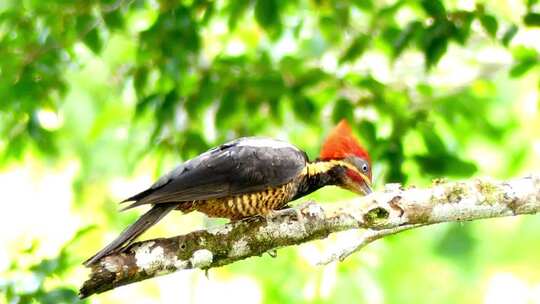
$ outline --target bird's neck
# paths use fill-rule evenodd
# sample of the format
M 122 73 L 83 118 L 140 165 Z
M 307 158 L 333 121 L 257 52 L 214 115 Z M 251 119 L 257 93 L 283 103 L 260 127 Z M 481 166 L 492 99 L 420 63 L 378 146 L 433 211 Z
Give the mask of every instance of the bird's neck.
M 339 182 L 339 176 L 346 167 L 346 165 L 343 161 L 337 160 L 331 160 L 325 161 L 321 160 L 317 160 L 309 163 L 307 165 L 301 174 L 301 178 L 297 193 L 293 199 L 296 199 L 311 193 L 327 185 L 337 185 Z

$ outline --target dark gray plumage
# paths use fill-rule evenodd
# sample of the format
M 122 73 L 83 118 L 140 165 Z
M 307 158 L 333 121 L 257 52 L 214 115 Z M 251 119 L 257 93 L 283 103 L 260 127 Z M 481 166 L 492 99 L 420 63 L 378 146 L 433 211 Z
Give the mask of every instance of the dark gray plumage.
M 162 177 L 148 189 L 124 201 L 136 201 L 125 209 L 128 209 L 145 204 L 154 204 L 203 200 L 259 191 L 269 187 L 275 187 L 289 182 L 305 168 L 308 160 L 306 154 L 291 144 L 278 140 L 254 137 L 247 137 L 232 141 L 212 149 L 181 165 Z
M 84 262 L 84 265 L 89 266 L 104 256 L 116 251 L 121 248 L 124 244 L 128 244 L 132 242 L 140 235 L 149 228 L 155 224 L 171 211 L 178 207 L 176 203 L 170 203 L 168 204 L 161 204 L 153 206 L 149 211 L 144 214 L 134 223 L 126 229 L 112 242 L 102 249 L 97 253 Z

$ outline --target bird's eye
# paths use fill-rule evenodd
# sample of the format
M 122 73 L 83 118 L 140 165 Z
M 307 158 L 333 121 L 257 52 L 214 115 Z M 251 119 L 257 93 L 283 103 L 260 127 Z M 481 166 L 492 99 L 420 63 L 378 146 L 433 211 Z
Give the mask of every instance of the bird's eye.
M 368 165 L 367 164 L 363 164 L 362 168 L 363 172 L 367 173 L 368 169 Z

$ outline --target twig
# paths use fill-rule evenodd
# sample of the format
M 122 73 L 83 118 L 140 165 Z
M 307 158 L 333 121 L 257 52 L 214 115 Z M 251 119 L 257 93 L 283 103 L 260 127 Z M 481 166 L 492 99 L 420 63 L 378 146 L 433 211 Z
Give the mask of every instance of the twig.
M 377 230 L 367 229 L 351 244 L 338 249 L 320 259 L 317 263 L 317 265 L 326 265 L 332 262 L 337 261 L 343 261 L 347 258 L 354 253 L 359 251 L 371 243 L 381 238 L 401 232 L 414 228 L 419 227 L 423 225 L 418 224 L 416 225 L 405 225 L 392 228 Z

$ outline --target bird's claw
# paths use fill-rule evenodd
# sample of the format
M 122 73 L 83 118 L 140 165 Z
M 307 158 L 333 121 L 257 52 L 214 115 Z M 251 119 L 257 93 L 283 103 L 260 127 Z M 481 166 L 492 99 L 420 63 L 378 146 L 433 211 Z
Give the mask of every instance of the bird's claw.
M 264 216 L 260 215 L 252 215 L 254 216 L 250 216 L 236 220 L 231 221 L 236 223 L 239 222 L 248 223 L 246 224 L 252 223 L 258 221 L 259 221 L 262 219 L 264 219 Z
M 269 250 L 266 252 L 270 257 L 275 258 L 277 257 L 277 251 L 276 249 L 273 249 Z
M 276 210 L 271 210 L 264 214 L 256 215 L 251 216 L 240 219 L 234 222 L 241 222 L 250 223 L 258 221 L 262 219 L 266 220 L 267 222 L 271 222 L 278 218 L 283 217 L 295 217 L 299 221 L 303 223 L 305 222 L 305 215 L 311 216 L 315 213 L 320 211 L 320 207 L 312 201 L 307 201 L 295 207 L 292 207 L 288 205 L 284 206 L 282 209 Z M 313 206 L 317 206 L 319 208 L 314 211 Z
M 273 210 L 269 212 L 266 216 L 267 221 L 271 221 L 274 218 L 279 217 L 292 216 L 296 216 L 296 218 L 299 222 L 304 223 L 305 221 L 305 212 L 309 215 L 311 214 L 311 207 L 317 205 L 311 201 L 307 201 L 295 207 L 285 206 L 285 208 L 278 210 Z

